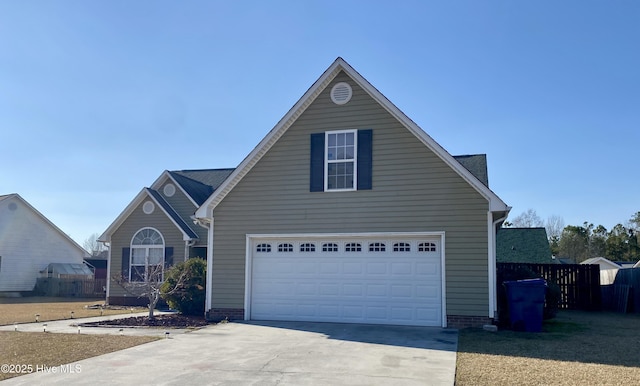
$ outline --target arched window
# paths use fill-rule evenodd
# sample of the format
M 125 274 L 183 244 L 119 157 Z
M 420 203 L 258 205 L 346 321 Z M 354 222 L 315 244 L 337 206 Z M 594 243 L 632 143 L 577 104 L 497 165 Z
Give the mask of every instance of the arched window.
M 162 281 L 162 277 L 164 264 L 164 256 L 165 246 L 163 237 L 158 231 L 152 228 L 143 228 L 135 234 L 131 242 L 130 277 L 130 281 L 135 282 L 143 282 L 154 279 Z

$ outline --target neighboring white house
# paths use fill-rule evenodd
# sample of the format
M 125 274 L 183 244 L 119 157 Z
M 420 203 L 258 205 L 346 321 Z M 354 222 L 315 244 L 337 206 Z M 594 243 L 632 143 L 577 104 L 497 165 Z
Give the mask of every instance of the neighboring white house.
M 83 265 L 84 258 L 90 256 L 86 251 L 25 200 L 17 194 L 0 195 L 0 293 L 9 292 L 32 291 L 38 277 L 46 274 L 47 267 L 52 263 L 77 264 Z
M 580 264 L 595 264 L 600 265 L 600 281 L 601 285 L 606 285 L 613 284 L 618 270 L 622 268 L 620 265 L 607 259 L 603 257 L 596 257 L 594 258 L 590 258 L 581 262 Z

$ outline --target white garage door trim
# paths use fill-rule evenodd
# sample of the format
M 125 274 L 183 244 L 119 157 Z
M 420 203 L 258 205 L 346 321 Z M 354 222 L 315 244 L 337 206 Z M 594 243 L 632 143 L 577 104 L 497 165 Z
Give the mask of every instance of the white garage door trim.
M 299 240 L 303 239 L 313 241 L 329 241 L 333 238 L 347 238 L 355 240 L 372 239 L 410 239 L 429 238 L 438 240 L 440 260 L 440 272 L 441 314 L 441 327 L 447 327 L 446 309 L 445 254 L 445 232 L 441 232 L 406 232 L 398 233 L 394 232 L 388 233 L 351 233 L 299 234 L 246 234 L 246 241 L 245 287 L 245 320 L 251 320 L 252 294 L 252 284 L 253 260 L 254 252 L 253 244 L 255 240 L 287 240 Z

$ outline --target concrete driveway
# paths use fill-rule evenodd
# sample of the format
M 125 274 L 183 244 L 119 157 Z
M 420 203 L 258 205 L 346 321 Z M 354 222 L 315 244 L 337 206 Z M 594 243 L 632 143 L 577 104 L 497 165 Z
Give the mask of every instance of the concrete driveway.
M 132 384 L 169 385 L 454 385 L 455 365 L 458 335 L 457 331 L 438 328 L 295 322 L 251 322 L 219 324 L 184 334 L 173 334 L 170 338 L 78 362 L 55 373 L 35 373 L 3 381 L 1 386 L 42 384 L 51 385 L 84 385 L 91 384 L 128 385 Z

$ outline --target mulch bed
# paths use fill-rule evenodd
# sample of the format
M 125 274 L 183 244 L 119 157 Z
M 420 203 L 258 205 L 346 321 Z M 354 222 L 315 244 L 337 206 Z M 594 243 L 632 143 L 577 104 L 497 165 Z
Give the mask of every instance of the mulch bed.
M 146 316 L 130 317 L 126 318 L 109 320 L 87 323 L 82 323 L 81 326 L 92 327 L 106 326 L 135 327 L 159 327 L 182 328 L 195 328 L 205 326 L 209 324 L 202 316 L 189 316 L 178 314 L 165 314 L 163 315 L 157 315 L 151 320 Z

